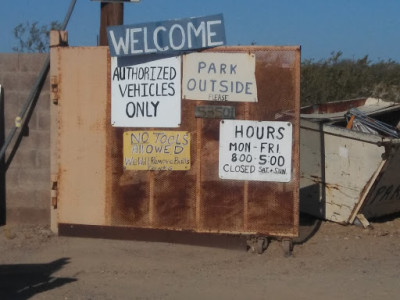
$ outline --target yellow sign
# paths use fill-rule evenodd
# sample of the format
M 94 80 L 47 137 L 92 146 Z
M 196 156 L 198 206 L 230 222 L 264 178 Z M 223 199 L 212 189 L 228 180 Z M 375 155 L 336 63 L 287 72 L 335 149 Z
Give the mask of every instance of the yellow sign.
M 183 131 L 126 131 L 123 136 L 123 165 L 126 170 L 190 170 L 190 133 Z

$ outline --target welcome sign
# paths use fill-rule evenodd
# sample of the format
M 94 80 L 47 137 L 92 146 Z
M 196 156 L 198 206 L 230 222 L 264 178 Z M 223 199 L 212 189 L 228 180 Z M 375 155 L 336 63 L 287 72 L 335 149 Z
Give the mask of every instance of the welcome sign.
M 149 54 L 164 54 L 197 49 L 221 46 L 226 44 L 224 23 L 222 14 L 211 16 L 164 21 L 160 22 L 144 23 L 135 25 L 115 26 L 111 26 L 107 28 L 108 42 L 111 56 L 127 56 Z

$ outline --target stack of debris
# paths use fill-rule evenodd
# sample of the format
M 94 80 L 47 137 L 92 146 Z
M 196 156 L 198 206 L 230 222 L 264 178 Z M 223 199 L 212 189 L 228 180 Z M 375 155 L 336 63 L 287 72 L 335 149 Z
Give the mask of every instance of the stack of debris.
M 397 128 L 386 123 L 370 117 L 356 108 L 351 108 L 345 115 L 346 121 L 347 119 L 347 124 L 346 128 L 361 132 L 379 135 L 379 134 L 385 136 L 395 138 L 399 138 L 399 132 Z M 398 128 L 400 123 L 399 122 L 397 126 Z

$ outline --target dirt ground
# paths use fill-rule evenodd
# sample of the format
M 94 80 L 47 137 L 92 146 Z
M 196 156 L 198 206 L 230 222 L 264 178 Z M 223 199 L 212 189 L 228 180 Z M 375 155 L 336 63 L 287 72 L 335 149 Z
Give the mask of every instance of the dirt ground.
M 0 226 L 0 299 L 280 299 L 398 299 L 400 292 L 400 216 L 373 222 L 373 228 L 367 229 L 354 225 L 348 226 L 302 218 L 299 237 L 296 241 L 292 257 L 285 257 L 280 241 L 273 240 L 262 255 L 243 249 L 237 250 L 199 246 L 153 242 L 127 241 L 55 236 L 46 227 L 30 226 Z

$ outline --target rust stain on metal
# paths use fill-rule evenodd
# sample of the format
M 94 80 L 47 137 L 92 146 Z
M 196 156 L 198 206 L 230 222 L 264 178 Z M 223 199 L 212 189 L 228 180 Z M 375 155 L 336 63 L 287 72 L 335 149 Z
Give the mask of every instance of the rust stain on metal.
M 154 226 L 160 228 L 193 229 L 195 224 L 195 210 L 192 204 L 195 202 L 196 190 L 196 180 L 195 176 L 186 174 L 188 172 L 172 172 L 170 173 L 163 173 L 156 176 L 155 185 L 155 219 Z
M 296 47 L 255 47 L 221 47 L 205 51 L 226 52 L 247 52 L 255 55 L 258 103 L 237 102 L 228 104 L 235 107 L 237 120 L 273 121 L 277 113 L 284 111 L 295 111 L 293 115 L 284 117 L 293 124 L 292 165 L 292 179 L 289 183 L 267 182 L 245 182 L 238 180 L 221 180 L 218 175 L 219 131 L 219 119 L 197 119 L 194 114 L 196 105 L 213 104 L 207 101 L 182 100 L 182 121 L 178 130 L 185 130 L 191 134 L 191 169 L 186 171 L 132 171 L 123 169 L 123 133 L 133 128 L 115 128 L 111 126 L 110 115 L 110 81 L 105 82 L 110 76 L 110 63 L 108 51 L 104 51 L 102 58 L 107 60 L 107 73 L 100 82 L 106 84 L 106 104 L 102 104 L 101 110 L 95 111 L 97 99 L 92 97 L 91 91 L 76 87 L 80 102 L 92 101 L 91 110 L 84 111 L 94 119 L 87 125 L 84 115 L 75 117 L 75 122 L 70 122 L 74 129 L 87 128 L 93 133 L 105 132 L 102 141 L 105 145 L 103 155 L 105 159 L 102 163 L 104 169 L 95 168 L 106 179 L 93 182 L 104 189 L 103 203 L 94 205 L 104 205 L 105 221 L 103 225 L 141 229 L 166 230 L 205 232 L 223 232 L 232 234 L 243 233 L 288 237 L 297 236 L 298 229 L 299 165 L 299 133 L 300 49 Z M 60 110 L 66 116 L 73 109 L 68 102 L 64 101 Z M 67 165 L 64 161 L 59 168 L 67 173 L 72 168 L 81 168 L 78 164 Z M 74 231 L 67 225 L 60 226 L 65 232 Z M 65 128 L 61 128 L 60 139 L 64 138 Z M 90 171 L 96 162 L 92 162 L 86 166 Z M 72 223 L 66 215 L 62 223 Z M 64 89 L 59 75 L 60 93 Z M 97 180 L 95 175 L 83 180 Z M 88 232 L 92 232 L 89 227 L 81 227 Z M 61 173 L 60 185 L 65 184 Z M 67 201 L 68 196 L 64 194 L 62 200 Z M 76 155 L 89 155 L 92 153 L 79 153 Z M 92 199 L 93 204 L 101 200 Z M 101 232 L 105 227 L 97 227 Z M 75 70 L 80 72 L 81 66 Z M 88 221 L 87 225 L 95 225 Z M 82 88 L 85 83 L 80 81 Z M 84 202 L 86 198 L 78 200 Z M 73 190 L 73 186 L 68 187 Z
M 359 98 L 361 99 L 356 99 L 349 101 L 339 101 L 332 103 L 333 102 L 322 104 L 318 104 L 302 108 L 301 113 L 307 114 L 316 113 L 321 114 L 332 113 L 340 111 L 346 111 L 350 109 L 350 108 L 357 107 L 364 105 L 367 99 L 368 98 Z
M 59 234 L 64 236 L 77 237 L 106 238 L 116 240 L 129 240 L 152 241 L 174 243 L 195 245 L 230 249 L 243 251 L 247 249 L 247 239 L 245 236 L 238 234 L 220 234 L 198 233 L 191 231 L 180 231 L 157 229 L 113 226 L 99 226 L 76 224 L 71 224 L 61 223 L 59 226 Z
M 151 224 L 149 218 L 150 212 L 150 207 L 148 199 L 149 197 L 145 181 L 140 183 L 124 185 L 119 187 L 118 201 L 112 206 L 114 213 L 112 216 L 112 224 L 117 225 L 130 225 L 143 226 Z
M 217 181 L 207 181 L 202 184 L 203 193 L 202 204 L 202 231 L 230 231 L 239 232 L 243 230 L 243 188 L 241 183 L 230 181 L 221 183 Z
M 330 191 L 331 190 L 340 190 L 340 187 L 338 185 L 334 184 L 330 184 L 326 183 L 325 185 L 326 189 Z

